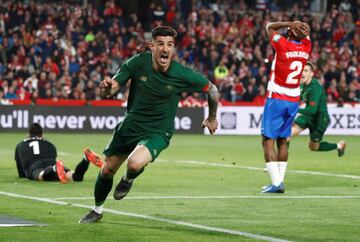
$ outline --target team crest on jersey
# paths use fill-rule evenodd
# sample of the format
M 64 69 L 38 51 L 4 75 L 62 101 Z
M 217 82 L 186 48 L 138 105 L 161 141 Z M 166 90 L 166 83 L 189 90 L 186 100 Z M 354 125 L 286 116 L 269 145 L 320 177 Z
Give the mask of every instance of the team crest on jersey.
M 278 42 L 281 37 L 281 35 L 277 34 L 276 33 L 273 37 L 273 42 Z
M 166 85 L 166 89 L 170 91 L 171 90 L 173 89 L 173 86 L 171 85 Z
M 147 81 L 147 77 L 145 76 L 140 76 L 139 80 L 140 79 L 142 81 Z

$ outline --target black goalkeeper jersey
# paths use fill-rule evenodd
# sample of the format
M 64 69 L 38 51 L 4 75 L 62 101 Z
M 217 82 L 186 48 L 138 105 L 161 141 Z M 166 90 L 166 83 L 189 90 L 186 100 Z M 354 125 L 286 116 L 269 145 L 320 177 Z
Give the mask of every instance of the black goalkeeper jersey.
M 39 137 L 31 137 L 26 139 L 19 143 L 16 147 L 15 154 L 15 158 L 19 175 L 19 177 L 28 177 L 30 170 L 35 168 L 37 165 L 42 166 L 43 162 L 46 162 L 50 164 L 55 164 L 57 155 L 56 147 L 50 142 Z

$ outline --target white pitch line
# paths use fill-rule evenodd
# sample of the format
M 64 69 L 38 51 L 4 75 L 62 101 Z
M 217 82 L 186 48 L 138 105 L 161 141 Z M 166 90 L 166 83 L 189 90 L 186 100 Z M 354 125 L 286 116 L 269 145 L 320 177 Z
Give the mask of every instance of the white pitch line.
M 267 196 L 263 195 L 255 196 L 250 196 L 245 195 L 241 196 L 149 196 L 151 197 L 145 196 L 131 197 L 131 196 L 123 198 L 126 200 L 158 200 L 175 199 L 179 199 L 183 200 L 186 199 L 191 200 L 214 199 L 360 199 L 360 196 L 355 196 L 351 195 L 347 196 L 326 196 L 328 195 L 320 196 L 285 196 L 281 195 L 277 196 L 270 196 L 272 195 Z M 56 197 L 50 199 L 57 200 L 92 200 L 95 198 L 93 197 Z M 114 199 L 109 197 L 108 199 Z
M 0 227 L 26 227 L 41 226 L 39 227 L 47 226 L 47 225 L 31 224 L 0 224 Z
M 258 240 L 280 242 L 287 242 L 289 241 L 273 237 L 266 236 L 235 230 L 226 229 L 222 228 L 209 226 L 181 221 L 168 219 L 157 217 L 140 214 L 130 213 L 117 210 L 109 209 L 104 208 L 104 211 L 109 213 L 131 217 L 139 218 L 143 219 L 150 220 L 167 223 L 177 225 L 209 231 L 241 236 Z M 26 199 L 38 201 L 60 205 L 63 205 L 83 208 L 92 209 L 92 206 L 85 205 L 81 204 L 70 204 L 66 202 L 58 201 L 52 199 L 46 198 L 41 198 L 12 193 L 0 191 L 0 195 L 4 195 L 6 196 Z
M 265 169 L 264 168 L 249 166 L 245 166 L 234 164 L 225 164 L 213 162 L 200 161 L 192 160 L 174 160 L 160 159 L 157 161 L 164 162 L 174 162 L 183 164 L 202 165 L 212 166 L 219 167 L 235 168 L 239 169 L 256 170 L 262 171 Z M 292 173 L 300 174 L 313 175 L 328 176 L 333 177 L 337 177 L 355 179 L 360 179 L 360 176 L 354 175 L 345 174 L 341 174 L 329 173 L 312 171 L 294 170 L 287 170 L 287 172 Z

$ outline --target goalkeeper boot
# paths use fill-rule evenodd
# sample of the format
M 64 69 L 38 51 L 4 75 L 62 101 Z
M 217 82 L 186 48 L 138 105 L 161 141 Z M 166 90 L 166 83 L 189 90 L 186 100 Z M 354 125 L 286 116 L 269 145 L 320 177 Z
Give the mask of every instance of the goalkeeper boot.
M 116 187 L 114 191 L 114 192 L 113 196 L 115 200 L 120 200 L 124 198 L 129 192 L 132 186 L 133 182 L 134 181 L 127 181 L 122 178 L 120 182 Z
M 338 142 L 338 146 L 339 148 L 337 149 L 338 153 L 338 156 L 341 157 L 345 154 L 346 143 L 347 142 L 343 140 Z
M 100 156 L 93 151 L 88 148 L 87 148 L 85 149 L 84 150 L 84 154 L 86 158 L 86 160 L 92 163 L 100 168 L 104 167 L 103 166 L 103 162 Z
M 68 178 L 67 180 L 65 169 L 62 161 L 61 160 L 57 160 L 56 163 L 56 172 L 59 179 L 61 183 L 65 183 L 64 184 L 68 182 Z
M 80 218 L 79 223 L 86 224 L 91 223 L 95 223 L 100 222 L 103 216 L 103 214 L 99 214 L 97 213 L 93 210 L 90 211 L 90 212 L 81 219 Z

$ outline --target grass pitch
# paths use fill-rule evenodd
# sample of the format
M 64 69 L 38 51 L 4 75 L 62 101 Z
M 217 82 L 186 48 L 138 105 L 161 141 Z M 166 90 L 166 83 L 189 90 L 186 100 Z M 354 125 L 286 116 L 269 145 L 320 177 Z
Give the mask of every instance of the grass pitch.
M 308 138 L 304 136 L 295 138 L 291 143 L 288 170 L 285 183 L 286 189 L 285 194 L 271 195 L 260 193 L 261 186 L 269 184 L 269 178 L 263 170 L 264 164 L 260 137 L 252 136 L 227 136 L 175 135 L 169 148 L 160 155 L 157 161 L 147 167 L 142 175 L 136 180 L 128 197 L 120 201 L 113 200 L 111 192 L 105 206 L 107 210 L 101 223 L 88 225 L 78 224 L 78 220 L 87 213 L 89 207 L 93 205 L 93 189 L 98 170 L 96 166 L 90 166 L 83 182 L 63 185 L 55 182 L 37 182 L 17 178 L 14 157 L 14 147 L 25 135 L 2 133 L 0 139 L 0 215 L 13 216 L 48 224 L 48 227 L 28 227 L 0 228 L 0 241 L 171 241 L 244 241 L 267 240 L 314 241 L 360 241 L 359 219 L 360 209 L 360 138 L 355 136 L 329 136 L 324 139 L 332 143 L 345 138 L 349 143 L 344 157 L 338 158 L 336 152 L 312 152 L 307 149 Z M 46 134 L 46 138 L 54 143 L 58 150 L 58 158 L 62 159 L 67 167 L 74 169 L 77 163 L 82 157 L 82 150 L 87 146 L 100 153 L 110 138 L 110 134 Z M 124 172 L 123 166 L 114 179 L 115 186 Z

